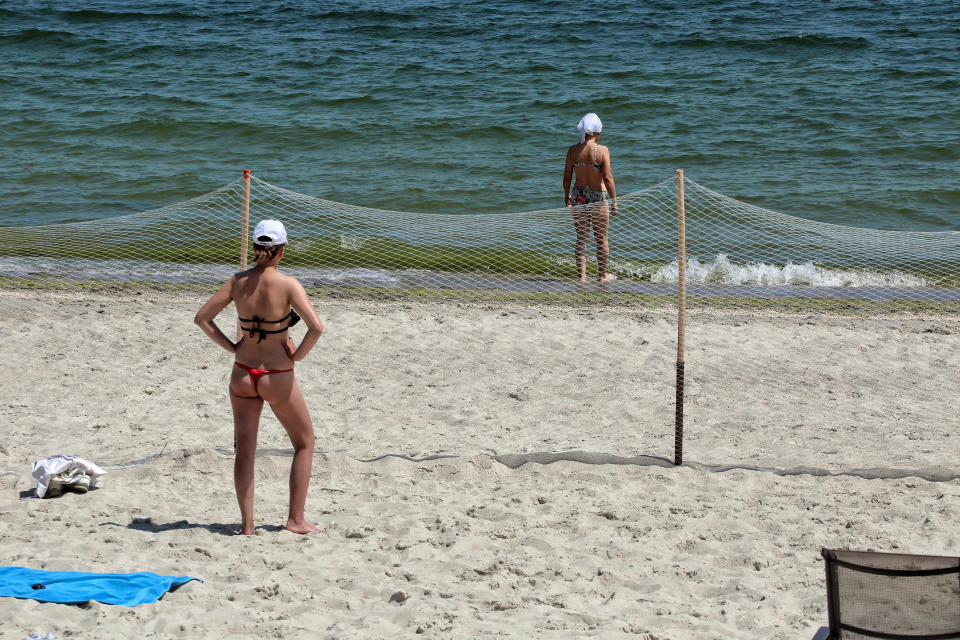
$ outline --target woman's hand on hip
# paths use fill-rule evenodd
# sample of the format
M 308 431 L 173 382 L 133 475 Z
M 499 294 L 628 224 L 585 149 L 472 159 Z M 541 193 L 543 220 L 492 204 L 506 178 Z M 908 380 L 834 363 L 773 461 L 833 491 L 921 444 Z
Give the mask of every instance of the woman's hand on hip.
M 286 353 L 291 360 L 295 360 L 295 355 L 297 350 L 297 346 L 292 338 L 288 337 L 286 341 L 282 344 Z

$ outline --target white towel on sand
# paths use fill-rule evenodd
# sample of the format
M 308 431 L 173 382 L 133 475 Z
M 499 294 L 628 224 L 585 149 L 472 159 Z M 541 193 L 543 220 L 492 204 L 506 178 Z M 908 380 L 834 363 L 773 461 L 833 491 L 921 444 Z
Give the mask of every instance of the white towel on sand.
M 99 488 L 101 482 L 100 477 L 107 472 L 94 463 L 76 456 L 64 454 L 57 454 L 34 463 L 32 474 L 37 481 L 36 495 L 41 498 L 45 496 L 52 485 L 67 486 L 81 482 L 84 476 L 89 477 L 89 488 Z

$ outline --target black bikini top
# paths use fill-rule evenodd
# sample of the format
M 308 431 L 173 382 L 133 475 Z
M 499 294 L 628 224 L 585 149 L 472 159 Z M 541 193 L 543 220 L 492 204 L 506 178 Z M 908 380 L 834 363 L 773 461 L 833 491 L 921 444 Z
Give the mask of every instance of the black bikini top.
M 255 315 L 250 319 L 239 318 L 240 323 L 253 323 L 253 326 L 248 327 L 240 326 L 240 330 L 249 332 L 249 335 L 252 339 L 255 335 L 259 335 L 258 343 L 263 341 L 267 334 L 271 334 L 282 333 L 299 322 L 301 318 L 291 307 L 290 312 L 281 319 L 273 321 L 264 320 Z M 268 330 L 264 329 L 259 325 L 266 324 L 278 324 L 290 320 L 285 327 L 274 330 Z

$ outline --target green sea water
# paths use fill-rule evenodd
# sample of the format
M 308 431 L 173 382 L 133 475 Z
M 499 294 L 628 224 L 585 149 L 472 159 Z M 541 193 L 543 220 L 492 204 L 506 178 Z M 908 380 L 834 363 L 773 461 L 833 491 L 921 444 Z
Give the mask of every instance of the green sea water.
M 266 4 L 239 2 L 0 2 L 0 225 L 26 225 L 114 217 L 178 202 L 236 180 L 244 167 L 273 184 L 330 200 L 397 211 L 472 215 L 560 206 L 564 148 L 578 140 L 575 125 L 587 110 L 600 114 L 621 194 L 661 182 L 682 166 L 689 177 L 734 198 L 804 218 L 860 227 L 930 231 L 957 230 L 960 205 L 960 3 L 723 1 L 682 3 L 368 2 Z

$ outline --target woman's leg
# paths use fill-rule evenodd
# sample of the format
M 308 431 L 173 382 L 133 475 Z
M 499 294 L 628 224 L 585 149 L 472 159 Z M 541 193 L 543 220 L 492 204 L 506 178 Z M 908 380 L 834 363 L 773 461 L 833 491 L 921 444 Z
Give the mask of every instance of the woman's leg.
M 306 497 L 311 475 L 315 438 L 311 419 L 305 402 L 292 372 L 270 374 L 260 379 L 260 393 L 270 404 L 271 408 L 289 436 L 294 449 L 294 455 L 289 479 L 290 495 L 287 529 L 293 532 L 303 534 L 323 531 L 307 521 L 304 514 Z
M 590 232 L 590 214 L 578 211 L 579 206 L 574 205 L 574 223 L 577 237 L 575 245 L 575 259 L 577 264 L 579 279 L 580 282 L 587 282 L 586 250 Z
M 258 428 L 264 400 L 256 395 L 256 390 L 249 375 L 235 367 L 230 386 L 230 396 L 233 409 L 235 450 L 234 478 L 237 497 L 241 513 L 241 534 L 250 535 L 254 533 L 253 509 L 254 505 L 254 471 Z
M 610 252 L 609 247 L 608 233 L 609 229 L 609 209 L 606 201 L 597 203 L 592 215 L 593 228 L 596 244 L 596 253 L 598 265 L 598 280 L 601 282 L 607 282 L 616 279 L 615 275 L 607 272 L 608 261 Z

